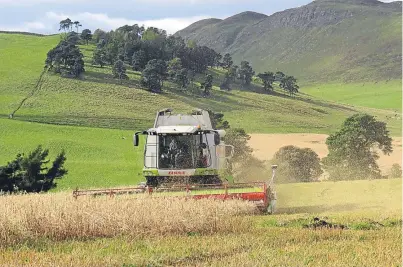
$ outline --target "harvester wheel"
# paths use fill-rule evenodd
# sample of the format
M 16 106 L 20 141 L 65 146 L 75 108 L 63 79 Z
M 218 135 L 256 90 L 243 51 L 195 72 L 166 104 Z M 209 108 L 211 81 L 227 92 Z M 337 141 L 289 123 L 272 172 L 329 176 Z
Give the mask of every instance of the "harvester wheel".
M 146 185 L 151 187 L 155 187 L 154 188 L 158 186 L 159 182 L 157 177 L 146 177 L 147 182 Z

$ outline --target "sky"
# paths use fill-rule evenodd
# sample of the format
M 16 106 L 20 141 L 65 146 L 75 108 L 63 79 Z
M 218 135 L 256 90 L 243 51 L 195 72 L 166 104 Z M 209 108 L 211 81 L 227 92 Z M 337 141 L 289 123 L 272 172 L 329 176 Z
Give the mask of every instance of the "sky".
M 59 27 L 59 22 L 68 17 L 74 21 L 80 21 L 83 26 L 81 30 L 87 28 L 93 31 L 98 28 L 109 31 L 124 25 L 130 25 L 137 24 L 165 29 L 170 35 L 199 20 L 212 17 L 223 19 L 244 11 L 253 11 L 269 15 L 279 11 L 308 4 L 312 0 L 112 0 L 71 0 L 67 1 L 55 0 L 0 0 L 0 31 L 18 31 L 48 34 L 58 33 Z M 386 0 L 383 2 L 391 2 L 390 0 Z

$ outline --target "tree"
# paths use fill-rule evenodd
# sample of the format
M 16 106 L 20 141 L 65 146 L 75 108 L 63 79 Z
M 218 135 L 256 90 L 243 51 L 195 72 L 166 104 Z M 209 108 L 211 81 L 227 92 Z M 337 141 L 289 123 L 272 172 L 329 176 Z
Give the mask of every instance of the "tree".
M 72 23 L 75 25 L 77 32 L 78 34 L 79 30 L 79 27 L 83 27 L 82 26 L 79 21 L 76 21 Z
M 67 42 L 72 44 L 77 45 L 79 43 L 80 39 L 79 35 L 75 32 L 74 31 L 67 33 L 65 39 Z
M 91 32 L 92 31 L 88 29 L 84 29 L 81 34 L 81 39 L 86 41 L 87 46 L 88 44 L 88 42 L 93 39 L 91 38 L 93 37 Z
M 209 96 L 213 85 L 213 76 L 211 74 L 207 74 L 204 82 L 202 83 L 201 84 L 201 89 L 204 89 L 204 96 Z
M 295 77 L 291 76 L 286 76 L 281 80 L 280 85 L 280 87 L 284 89 L 284 90 L 290 94 L 290 96 L 291 96 L 298 92 L 299 87 L 296 83 L 297 81 Z
M 63 168 L 66 160 L 65 152 L 63 151 L 57 155 L 50 168 L 45 165 L 50 161 L 46 159 L 50 150 L 43 150 L 41 146 L 39 146 L 27 156 L 20 154 L 19 153 L 15 159 L 4 166 L 0 166 L 0 191 L 9 192 L 16 192 L 20 191 L 31 192 L 37 192 L 49 191 L 57 186 L 55 180 L 60 179 L 67 174 L 67 170 Z
M 148 62 L 145 68 L 142 73 L 141 82 L 144 85 L 149 89 L 154 92 L 161 92 L 161 90 L 163 86 L 163 82 L 164 80 L 167 76 L 167 67 L 165 61 L 161 60 L 153 59 Z
M 189 84 L 188 71 L 186 68 L 182 68 L 176 75 L 175 81 L 182 87 L 180 88 L 186 88 Z
M 97 48 L 96 48 L 93 53 L 93 59 L 92 64 L 96 65 L 100 65 L 101 68 L 107 64 L 107 62 L 106 58 L 107 58 L 105 50 L 102 47 L 101 49 Z
M 101 29 L 96 29 L 93 34 L 93 38 L 97 44 L 102 40 L 107 41 L 106 38 L 106 34 L 107 36 L 106 32 Z
M 330 135 L 326 141 L 329 151 L 328 156 L 322 160 L 325 168 L 329 173 L 329 180 L 336 180 L 360 179 L 373 178 L 381 178 L 380 171 L 376 161 L 379 157 L 377 153 L 374 149 L 376 147 L 384 153 L 389 155 L 392 151 L 392 140 L 389 136 L 389 132 L 386 128 L 386 123 L 378 121 L 371 115 L 363 114 L 355 114 L 345 120 L 340 130 L 334 134 Z
M 282 182 L 310 182 L 317 181 L 320 176 L 323 172 L 321 168 L 319 156 L 310 148 L 299 148 L 291 145 L 280 148 L 275 154 L 273 158 L 272 163 L 278 165 L 278 180 Z
M 228 53 L 226 54 L 225 54 L 223 58 L 223 62 L 222 64 L 223 68 L 227 69 L 228 70 L 232 67 L 233 63 L 231 55 Z
M 233 67 L 229 68 L 225 74 L 223 83 L 220 85 L 220 89 L 231 90 L 231 82 L 232 84 L 235 80 L 237 73 L 238 66 L 231 66 Z
M 223 119 L 224 115 L 223 113 L 216 113 L 213 111 L 209 109 L 208 110 L 209 116 L 212 124 L 212 128 L 215 129 L 223 129 L 225 130 L 230 128 L 229 122 Z
M 173 80 L 175 81 L 177 75 L 182 69 L 182 63 L 180 58 L 175 58 L 170 61 L 169 60 L 168 67 L 168 77 Z
M 119 60 L 116 61 L 112 69 L 113 74 L 114 78 L 118 78 L 122 84 L 122 80 L 127 79 L 125 80 L 129 79 L 127 75 L 126 74 L 126 68 L 123 61 L 119 59 Z
M 242 61 L 241 64 L 241 66 L 239 70 L 239 77 L 244 85 L 248 85 L 251 83 L 252 79 L 252 78 L 255 73 L 250 65 L 251 64 L 247 61 Z
M 283 72 L 279 71 L 278 70 L 275 74 L 275 81 L 281 82 L 282 80 L 285 76 L 285 74 Z
M 71 19 L 67 18 L 67 19 L 60 21 L 59 24 L 60 26 L 59 31 L 62 30 L 63 30 L 67 33 L 72 28 L 73 22 L 72 23 Z
M 45 61 L 45 68 L 49 71 L 53 71 L 61 74 L 66 73 L 75 77 L 78 77 L 81 73 L 85 71 L 84 66 L 83 56 L 76 44 L 62 40 L 57 46 L 52 49 L 47 53 L 47 57 Z
M 258 77 L 263 81 L 264 89 L 267 91 L 273 91 L 273 83 L 275 80 L 275 76 L 273 72 L 266 72 L 258 74 Z
M 390 178 L 402 178 L 402 169 L 400 165 L 396 163 L 392 165 L 390 172 Z
M 146 54 L 144 50 L 139 50 L 133 54 L 132 61 L 133 70 L 138 71 L 140 71 L 144 69 L 148 62 L 147 54 Z

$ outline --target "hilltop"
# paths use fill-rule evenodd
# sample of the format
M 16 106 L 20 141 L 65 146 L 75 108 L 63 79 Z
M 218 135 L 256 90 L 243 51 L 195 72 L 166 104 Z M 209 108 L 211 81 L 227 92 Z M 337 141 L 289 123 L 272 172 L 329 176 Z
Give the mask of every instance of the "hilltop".
M 192 40 L 201 45 L 205 45 L 221 53 L 230 53 L 238 64 L 243 60 L 249 60 L 256 70 L 260 72 L 268 70 L 274 71 L 279 70 L 288 72 L 307 83 L 318 82 L 336 82 L 373 81 L 396 79 L 401 79 L 402 2 L 385 3 L 374 0 L 318 0 L 301 7 L 278 12 L 270 16 L 251 12 L 245 12 L 223 20 L 211 19 L 197 22 L 175 34 L 187 40 Z

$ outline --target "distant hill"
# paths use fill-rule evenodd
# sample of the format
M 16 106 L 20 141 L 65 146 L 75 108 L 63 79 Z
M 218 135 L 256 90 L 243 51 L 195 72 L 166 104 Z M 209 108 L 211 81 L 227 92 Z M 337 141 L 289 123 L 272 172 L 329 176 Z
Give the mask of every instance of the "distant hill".
M 176 33 L 187 40 L 194 40 L 200 45 L 206 45 L 223 54 L 229 52 L 237 64 L 242 60 L 249 60 L 257 71 L 275 70 L 281 70 L 296 76 L 305 82 L 324 82 L 335 81 L 342 82 L 387 80 L 392 79 L 401 79 L 402 39 L 402 2 L 385 3 L 374 0 L 317 0 L 307 5 L 279 12 L 269 16 L 253 12 L 244 12 L 224 20 L 210 19 L 199 21 Z

